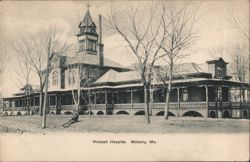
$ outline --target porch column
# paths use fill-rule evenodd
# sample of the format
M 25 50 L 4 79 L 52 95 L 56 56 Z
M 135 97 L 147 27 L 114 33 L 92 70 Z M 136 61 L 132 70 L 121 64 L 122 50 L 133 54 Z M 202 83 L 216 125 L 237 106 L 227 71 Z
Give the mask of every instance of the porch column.
M 240 118 L 242 118 L 242 88 L 240 86 Z
M 95 100 L 97 100 L 96 96 L 96 92 L 94 92 L 94 104 L 96 109 L 96 105 L 97 101 Z
M 105 91 L 105 106 L 106 110 L 105 111 L 105 116 L 107 113 L 107 91 Z
M 35 107 L 35 96 L 33 96 L 33 107 Z
M 55 103 L 56 111 L 58 106 L 58 100 L 57 102 L 58 98 L 57 93 L 55 96 Z
M 51 95 L 48 95 L 48 110 L 47 110 L 49 114 L 51 111 L 51 100 L 50 102 L 51 98 Z
M 130 91 L 131 101 L 131 109 L 133 109 L 133 90 Z
M 112 105 L 114 105 L 114 93 L 115 92 L 111 91 L 112 101 Z
M 246 100 L 245 93 L 245 89 L 246 88 L 242 89 L 242 101 L 245 102 Z
M 232 88 L 228 87 L 228 97 L 229 107 L 231 115 L 231 118 L 233 118 L 233 113 L 231 101 L 231 89 Z
M 218 102 L 216 102 L 220 105 L 218 106 L 217 107 L 217 114 L 218 118 L 222 118 L 223 117 L 222 106 L 222 87 L 220 86 L 218 87 L 217 88 L 217 96 L 218 100 L 217 98 Z
M 209 86 L 205 85 L 206 95 L 206 104 L 207 114 L 206 116 L 208 119 L 209 115 L 209 105 L 208 92 L 208 87 Z
M 177 117 L 180 117 L 180 91 L 179 93 L 180 89 L 178 86 L 177 91 L 177 100 L 178 104 L 177 109 Z

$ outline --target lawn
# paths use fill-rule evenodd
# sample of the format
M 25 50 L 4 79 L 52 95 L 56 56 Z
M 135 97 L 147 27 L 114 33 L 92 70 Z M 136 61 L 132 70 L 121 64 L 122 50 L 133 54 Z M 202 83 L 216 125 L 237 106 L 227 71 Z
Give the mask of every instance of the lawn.
M 39 116 L 0 116 L 0 133 L 48 133 L 71 132 L 76 132 L 80 133 L 89 132 L 97 132 L 128 133 L 194 133 L 249 133 L 249 120 L 239 119 L 210 119 L 194 117 L 178 118 L 172 117 L 167 121 L 162 119 L 164 117 L 155 116 L 151 117 L 151 124 L 146 124 L 143 116 L 127 116 L 123 115 L 115 116 L 79 116 L 79 122 L 75 123 L 68 128 L 61 127 L 63 123 L 67 122 L 70 116 L 64 115 L 47 115 L 47 129 L 41 129 L 42 118 Z

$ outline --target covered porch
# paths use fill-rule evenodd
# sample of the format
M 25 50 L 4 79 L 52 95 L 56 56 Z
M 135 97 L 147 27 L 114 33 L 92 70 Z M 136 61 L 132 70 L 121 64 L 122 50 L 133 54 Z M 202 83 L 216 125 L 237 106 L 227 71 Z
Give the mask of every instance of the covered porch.
M 245 95 L 247 90 L 249 90 L 249 84 L 226 81 L 216 80 L 203 80 L 193 81 L 188 82 L 175 82 L 172 90 L 170 96 L 170 112 L 175 116 L 181 117 L 182 116 L 197 116 L 217 118 L 225 117 L 232 118 L 249 118 L 249 110 L 250 104 Z M 107 107 L 105 111 L 109 110 L 109 114 L 117 114 L 131 115 L 144 114 L 144 96 L 143 91 L 141 86 L 133 87 L 129 87 L 123 88 L 115 88 L 115 87 L 103 90 L 104 96 L 104 100 Z M 165 107 L 166 89 L 161 85 L 154 85 L 150 90 L 150 109 L 151 115 L 163 115 L 162 111 L 163 111 Z M 236 100 L 231 96 L 235 90 L 240 92 L 239 100 Z M 95 108 L 98 108 L 98 105 L 95 105 Z

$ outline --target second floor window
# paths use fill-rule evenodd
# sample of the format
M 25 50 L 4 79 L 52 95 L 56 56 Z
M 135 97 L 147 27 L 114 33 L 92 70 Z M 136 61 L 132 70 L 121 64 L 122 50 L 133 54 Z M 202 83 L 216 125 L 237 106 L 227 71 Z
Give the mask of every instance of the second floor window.
M 56 71 L 55 70 L 52 74 L 52 86 L 58 85 L 58 72 Z
M 76 76 L 74 71 L 72 70 L 69 71 L 68 80 L 68 84 L 71 85 L 75 84 L 76 82 Z

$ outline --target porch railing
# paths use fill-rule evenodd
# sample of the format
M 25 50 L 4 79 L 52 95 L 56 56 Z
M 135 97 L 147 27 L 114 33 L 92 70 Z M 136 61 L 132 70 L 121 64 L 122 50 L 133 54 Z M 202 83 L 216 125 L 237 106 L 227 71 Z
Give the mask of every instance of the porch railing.
M 106 109 L 106 104 L 94 104 L 90 105 L 91 107 L 91 109 Z M 86 105 L 87 108 L 90 106 Z
M 129 103 L 127 104 L 114 104 L 114 109 L 123 109 L 128 108 L 139 109 L 144 108 L 144 103 L 132 103 L 134 104 Z M 180 107 L 183 108 L 205 108 L 206 106 L 206 102 L 180 102 Z M 166 103 L 153 103 L 153 108 L 156 109 L 160 109 L 165 108 Z M 170 102 L 169 104 L 170 108 L 178 108 L 178 103 L 176 102 Z
M 250 106 L 250 102 L 209 102 L 209 108 L 249 108 Z
M 76 110 L 76 106 L 74 105 L 61 105 L 61 110 Z
M 124 103 L 118 104 L 118 103 L 113 105 L 99 104 L 95 104 L 91 105 L 91 109 L 112 109 L 110 108 L 117 109 L 143 109 L 144 107 L 144 103 L 132 103 L 134 104 L 128 103 Z M 210 109 L 217 108 L 230 108 L 234 109 L 245 108 L 249 108 L 250 106 L 250 102 L 208 102 L 208 106 Z M 180 102 L 178 106 L 178 102 L 170 102 L 169 105 L 170 105 L 170 109 L 174 109 L 179 107 L 180 105 L 180 108 L 205 108 L 207 107 L 206 102 Z M 7 108 L 3 108 L 3 111 L 27 111 L 27 107 L 9 107 Z M 160 102 L 158 103 L 153 103 L 153 109 L 163 109 L 165 108 L 165 104 L 164 102 Z M 72 111 L 76 109 L 76 106 L 74 105 L 61 105 L 61 110 L 70 110 Z M 30 108 L 30 112 L 31 111 L 38 109 L 38 106 L 31 106 Z M 50 110 L 52 110 L 56 109 L 56 106 L 50 106 Z M 152 105 L 150 104 L 149 104 L 150 106 Z
M 25 105 L 25 107 L 15 107 L 3 108 L 3 111 L 28 111 L 28 109 Z M 37 106 L 31 106 L 30 105 L 29 110 L 32 111 L 39 109 L 39 107 Z

